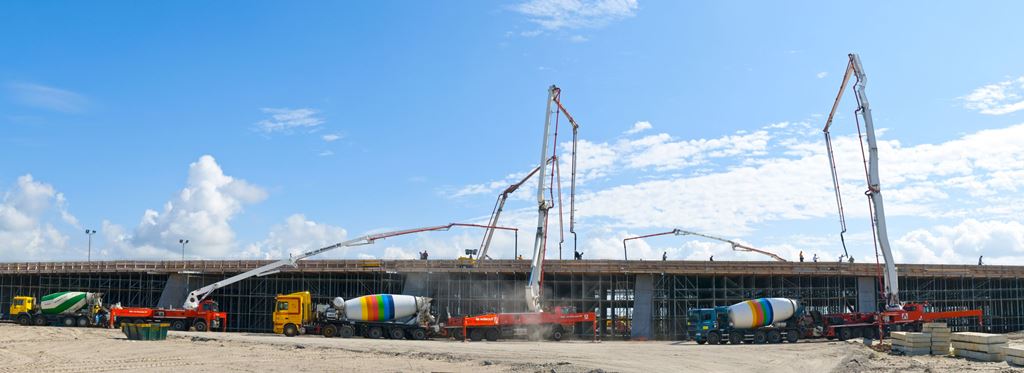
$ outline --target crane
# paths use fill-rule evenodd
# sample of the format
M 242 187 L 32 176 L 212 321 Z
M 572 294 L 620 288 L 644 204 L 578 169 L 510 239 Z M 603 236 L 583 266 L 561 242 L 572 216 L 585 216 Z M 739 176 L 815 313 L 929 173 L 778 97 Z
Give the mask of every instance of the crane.
M 779 256 L 773 253 L 741 244 L 732 240 L 717 237 L 701 233 L 684 230 L 676 228 L 670 231 L 632 237 L 627 238 L 623 240 L 624 257 L 628 261 L 628 256 L 626 250 L 626 242 L 632 240 L 667 235 L 683 236 L 688 235 L 697 236 L 713 240 L 729 243 L 735 251 L 753 252 L 769 256 L 778 261 L 785 262 L 787 261 Z
M 501 214 L 504 208 L 505 203 L 509 196 L 517 190 L 539 171 L 540 167 L 538 166 L 517 182 L 506 188 L 498 197 L 487 225 L 494 228 L 498 223 Z M 485 228 L 484 236 L 479 249 L 478 259 L 491 259 L 487 253 L 490 246 L 493 235 L 496 229 L 492 228 Z M 553 162 L 553 158 L 549 158 L 548 163 Z
M 297 267 L 297 262 L 306 258 L 339 248 L 366 245 L 371 244 L 378 240 L 398 236 L 423 232 L 446 231 L 454 227 L 496 228 L 501 229 L 518 230 L 517 228 L 497 227 L 463 223 L 450 223 L 445 225 L 399 230 L 366 235 L 296 255 L 292 255 L 288 257 L 214 283 L 193 291 L 189 293 L 183 305 L 184 309 L 195 310 L 200 302 L 206 298 L 214 291 L 218 289 L 252 277 L 260 277 L 275 274 L 281 271 L 281 268 L 286 266 Z
M 558 121 L 560 114 L 564 114 L 572 127 L 573 136 L 571 181 L 572 187 L 570 194 L 570 229 L 574 228 L 574 215 L 572 210 L 574 205 L 576 151 L 579 125 L 560 102 L 561 89 L 552 84 L 548 90 L 541 154 L 537 169 L 538 179 L 537 197 L 538 217 L 531 267 L 525 294 L 528 308 L 531 312 L 542 312 L 541 299 L 541 287 L 548 232 L 548 224 L 549 211 L 554 205 L 554 191 L 556 182 L 559 187 L 559 216 L 561 228 L 561 191 L 559 178 L 557 148 L 558 142 Z M 548 155 L 549 135 L 553 135 L 551 162 Z M 554 121 L 554 132 L 551 134 L 552 122 L 552 114 L 555 114 Z M 545 180 L 546 176 L 552 178 L 545 189 Z M 550 196 L 550 202 L 545 195 L 546 191 Z M 547 166 L 550 162 L 551 166 L 550 173 Z M 564 242 L 564 235 L 559 242 Z
M 831 168 L 842 230 L 841 235 L 846 231 L 845 220 L 830 133 L 831 124 L 851 75 L 856 79 L 853 89 L 857 103 L 855 115 L 859 137 L 865 137 L 868 145 L 867 157 L 864 161 L 867 186 L 865 193 L 869 202 L 876 254 L 880 250 L 886 264 L 883 274 L 883 296 L 886 301 L 886 308 L 892 310 L 903 307 L 899 294 L 898 276 L 887 233 L 882 194 L 880 185 L 878 149 L 870 106 L 865 93 L 866 77 L 859 56 L 852 53 L 848 55 L 849 61 L 838 93 L 823 130 Z M 861 135 L 860 119 L 864 121 L 864 134 Z M 864 156 L 863 141 L 861 147 L 862 158 Z M 843 245 L 845 251 L 845 239 Z

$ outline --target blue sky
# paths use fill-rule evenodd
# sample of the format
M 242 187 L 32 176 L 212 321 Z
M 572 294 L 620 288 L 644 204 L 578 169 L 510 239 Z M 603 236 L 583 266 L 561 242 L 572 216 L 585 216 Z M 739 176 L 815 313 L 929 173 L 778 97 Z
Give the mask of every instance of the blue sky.
M 1013 2 L 971 4 L 939 2 L 864 3 L 857 7 L 809 2 L 786 3 L 532 0 L 520 2 L 243 3 L 181 4 L 6 2 L 0 6 L 0 187 L 0 260 L 73 260 L 86 257 L 85 228 L 97 229 L 93 256 L 106 259 L 178 257 L 178 238 L 190 238 L 190 258 L 272 258 L 373 231 L 449 223 L 485 221 L 499 190 L 536 164 L 547 86 L 563 87 L 563 101 L 582 126 L 579 244 L 588 257 L 620 258 L 621 238 L 679 227 L 734 238 L 793 258 L 799 250 L 831 258 L 839 255 L 838 224 L 819 129 L 837 91 L 849 51 L 860 53 L 869 77 L 867 90 L 881 134 L 883 194 L 889 202 L 891 239 L 901 262 L 973 263 L 980 254 L 993 263 L 1024 263 L 1024 148 L 1024 51 L 1017 47 L 1023 6 Z M 874 260 L 855 144 L 851 96 L 847 96 L 837 126 L 850 230 L 850 248 L 859 261 Z M 336 253 L 332 257 L 407 257 L 427 248 L 436 257 L 451 257 L 478 244 L 481 232 L 461 230 L 402 238 Z M 676 237 L 637 242 L 632 257 L 688 259 L 723 258 L 761 260 L 715 243 Z M 521 227 L 519 249 L 529 248 L 535 211 L 528 187 L 512 198 L 502 224 Z M 499 235 L 494 252 L 511 257 L 512 239 Z

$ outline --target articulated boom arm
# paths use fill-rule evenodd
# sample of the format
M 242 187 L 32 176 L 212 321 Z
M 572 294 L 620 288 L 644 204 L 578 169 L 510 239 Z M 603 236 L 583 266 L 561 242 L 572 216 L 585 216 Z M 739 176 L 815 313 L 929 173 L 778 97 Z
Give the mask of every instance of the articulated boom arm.
M 196 309 L 199 303 L 206 298 L 214 291 L 218 289 L 252 277 L 260 277 L 280 273 L 280 268 L 288 266 L 296 267 L 298 261 L 313 256 L 338 248 L 358 246 L 371 244 L 378 240 L 398 236 L 422 232 L 439 231 L 446 231 L 454 227 L 497 228 L 501 229 L 518 230 L 514 228 L 483 226 L 484 225 L 457 223 L 451 223 L 446 225 L 400 230 L 367 235 L 296 255 L 291 255 L 286 259 L 279 260 L 249 271 L 225 279 L 193 291 L 189 293 L 182 307 L 186 309 Z
M 878 148 L 870 106 L 865 93 L 866 77 L 858 54 L 849 54 L 849 62 L 838 94 L 823 130 L 828 148 L 829 158 L 833 159 L 829 130 L 840 100 L 851 75 L 856 79 L 853 88 L 858 105 L 855 114 L 855 118 L 863 119 L 864 125 L 864 136 L 868 145 L 867 165 L 865 171 L 868 187 L 865 193 L 871 205 L 872 222 L 877 248 L 881 252 L 885 262 L 885 269 L 883 273 L 884 287 L 884 295 L 889 309 L 896 309 L 902 306 L 899 295 L 898 275 L 888 238 L 880 184 Z M 841 201 L 838 195 L 838 179 L 835 174 L 835 167 L 832 163 L 833 174 L 841 218 L 845 225 Z M 858 119 L 858 132 L 860 131 Z
M 540 170 L 539 165 L 519 181 L 509 186 L 499 195 L 488 223 L 489 228 L 486 228 L 484 236 L 478 255 L 478 259 L 490 259 L 489 255 L 487 255 L 489 247 L 491 243 L 493 235 L 497 227 L 498 222 L 508 196 L 516 191 L 534 175 Z M 552 158 L 549 158 L 548 163 L 554 162 Z
M 776 254 L 752 247 L 730 240 L 701 233 L 683 230 L 678 228 L 671 231 L 645 235 L 627 238 L 623 240 L 624 255 L 626 255 L 626 242 L 630 240 L 640 239 L 658 236 L 669 235 L 683 236 L 688 235 L 696 236 L 728 243 L 731 245 L 733 250 L 738 251 L 753 252 L 769 256 L 778 261 L 785 262 L 787 261 Z M 625 257 L 628 261 L 628 256 Z

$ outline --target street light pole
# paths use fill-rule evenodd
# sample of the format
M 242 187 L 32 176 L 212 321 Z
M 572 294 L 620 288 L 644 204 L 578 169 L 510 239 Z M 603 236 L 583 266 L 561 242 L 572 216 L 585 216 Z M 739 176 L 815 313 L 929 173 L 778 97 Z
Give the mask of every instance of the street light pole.
M 85 232 L 88 236 L 88 257 L 87 261 L 91 262 L 91 238 L 93 234 L 97 233 L 97 231 L 95 230 L 86 229 Z
M 179 239 L 179 242 L 182 246 L 182 259 L 184 262 L 185 258 L 185 245 L 190 242 L 186 239 Z

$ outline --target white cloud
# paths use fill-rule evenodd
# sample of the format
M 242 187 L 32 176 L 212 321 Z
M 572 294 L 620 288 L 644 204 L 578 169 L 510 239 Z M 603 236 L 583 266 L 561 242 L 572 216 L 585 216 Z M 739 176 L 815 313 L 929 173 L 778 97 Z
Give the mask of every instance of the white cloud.
M 332 150 L 326 150 L 321 152 L 317 154 L 322 157 L 327 156 L 331 156 L 335 154 Z
M 969 94 L 960 98 L 964 103 L 964 107 L 971 110 L 975 110 L 983 114 L 992 115 L 1000 115 L 1012 113 L 1020 110 L 1024 110 L 1024 75 L 1018 78 L 987 85 L 976 89 Z
M 1019 265 L 1024 263 L 1024 224 L 1018 221 L 983 221 L 967 219 L 954 226 L 940 225 L 930 229 L 917 229 L 909 232 L 898 239 L 895 243 L 896 249 L 907 259 L 914 262 L 957 264 L 976 264 L 979 256 L 983 256 L 987 264 Z
M 23 104 L 34 107 L 68 113 L 77 113 L 83 111 L 88 105 L 88 100 L 83 96 L 77 93 L 71 91 L 39 84 L 29 83 L 10 83 L 9 88 L 14 98 Z
M 190 165 L 187 186 L 163 206 L 162 211 L 146 210 L 131 239 L 130 252 L 120 254 L 130 257 L 159 257 L 172 258 L 180 256 L 179 239 L 189 239 L 186 257 L 197 257 L 210 258 L 231 256 L 236 245 L 234 232 L 229 223 L 246 205 L 257 203 L 268 197 L 266 191 L 243 180 L 227 176 L 212 156 L 205 155 Z
M 242 254 L 244 258 L 275 259 L 285 258 L 291 254 L 298 254 L 347 240 L 348 232 L 342 228 L 309 220 L 303 214 L 293 214 L 287 218 L 283 224 L 273 226 L 265 239 L 248 245 Z M 342 257 L 350 249 L 340 248 L 316 258 L 335 258 Z
M 69 238 L 48 221 L 49 214 L 58 213 L 63 220 L 77 229 L 77 219 L 66 211 L 64 197 L 52 185 L 37 181 L 31 175 L 27 174 L 18 178 L 15 186 L 6 192 L 0 202 L 0 259 L 11 261 L 47 260 L 73 257 L 74 250 L 68 246 Z
M 278 132 L 283 132 L 287 133 L 297 129 L 310 129 L 322 125 L 326 121 L 317 115 L 320 113 L 316 110 L 308 108 L 293 109 L 285 108 L 263 108 L 260 110 L 264 113 L 270 114 L 270 118 L 262 120 L 256 123 L 256 129 L 261 132 L 268 134 Z
M 342 138 L 342 136 L 338 134 L 326 134 L 322 136 L 321 135 L 322 140 L 326 142 L 332 142 L 338 140 Z
M 628 130 L 624 132 L 627 134 L 635 134 L 653 128 L 652 124 L 648 121 L 638 121 Z
M 582 43 L 588 41 L 589 39 L 581 35 L 574 35 L 569 38 L 570 43 L 571 42 L 576 43 Z
M 824 72 L 824 71 L 822 72 L 818 72 L 816 75 L 816 76 L 818 79 L 822 79 L 828 76 L 828 72 Z
M 530 0 L 512 7 L 513 10 L 527 16 L 529 20 L 548 30 L 591 28 L 600 28 L 611 22 L 634 16 L 638 8 L 637 0 Z

